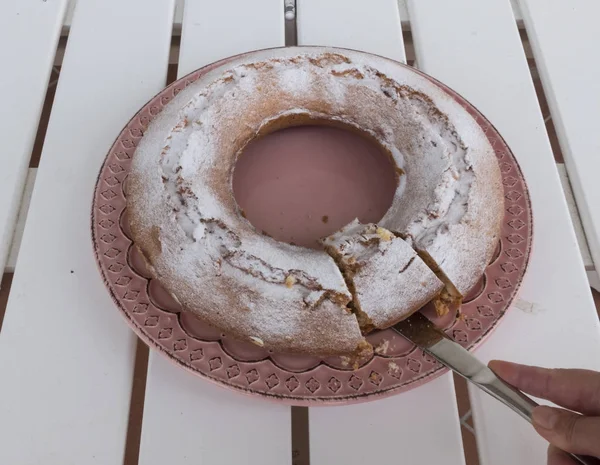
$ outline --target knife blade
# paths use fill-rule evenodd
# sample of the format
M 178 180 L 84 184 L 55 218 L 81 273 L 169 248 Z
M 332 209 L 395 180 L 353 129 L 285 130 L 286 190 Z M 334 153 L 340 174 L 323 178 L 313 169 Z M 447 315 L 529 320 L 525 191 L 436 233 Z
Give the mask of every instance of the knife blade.
M 391 327 L 401 335 L 434 357 L 441 363 L 469 381 L 510 408 L 531 423 L 533 409 L 539 405 L 530 398 L 497 376 L 492 370 L 459 344 L 452 340 L 441 330 L 435 327 L 433 323 L 420 312 L 416 312 L 408 318 Z M 573 454 L 567 454 L 578 463 L 585 465 L 600 465 L 600 460 L 593 457 L 584 456 Z

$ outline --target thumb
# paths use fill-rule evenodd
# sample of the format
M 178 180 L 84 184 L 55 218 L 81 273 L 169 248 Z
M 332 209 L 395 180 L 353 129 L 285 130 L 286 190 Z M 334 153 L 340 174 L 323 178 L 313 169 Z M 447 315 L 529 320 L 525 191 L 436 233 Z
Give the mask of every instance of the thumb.
M 577 465 L 567 454 L 567 453 L 563 451 L 558 448 L 551 445 L 548 449 L 548 465 Z
M 566 410 L 544 406 L 540 406 L 535 408 L 532 415 L 533 425 L 538 433 L 553 445 L 568 452 L 593 456 L 600 457 L 600 417 L 589 417 L 580 415 Z
M 547 465 L 576 465 L 576 462 L 571 459 L 565 452 L 551 445 L 550 445 L 548 449 L 547 461 Z

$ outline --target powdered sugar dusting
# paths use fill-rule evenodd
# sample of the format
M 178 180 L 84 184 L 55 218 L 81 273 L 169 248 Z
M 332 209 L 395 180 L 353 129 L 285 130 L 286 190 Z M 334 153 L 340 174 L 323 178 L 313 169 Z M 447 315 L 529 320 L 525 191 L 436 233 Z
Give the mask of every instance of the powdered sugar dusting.
M 354 295 L 353 304 L 358 311 L 365 314 L 375 328 L 386 328 L 409 316 L 438 294 L 443 287 L 442 283 L 404 240 L 395 236 L 385 229 L 373 224 L 363 225 L 356 220 L 337 233 L 327 238 L 323 242 L 329 252 L 336 260 L 344 272 L 345 277 Z
M 354 316 L 349 315 L 343 304 L 351 297 L 338 268 L 327 254 L 279 243 L 258 233 L 239 215 L 231 188 L 231 172 L 238 149 L 275 120 L 296 116 L 334 120 L 354 126 L 376 138 L 388 152 L 402 174 L 392 207 L 380 223 L 389 229 L 406 233 L 412 241 L 434 245 L 448 223 L 460 228 L 473 203 L 473 187 L 486 186 L 475 181 L 480 164 L 478 148 L 462 141 L 457 134 L 472 136 L 470 117 L 418 74 L 383 59 L 353 52 L 316 50 L 307 54 L 288 49 L 253 53 L 217 68 L 179 93 L 153 121 L 139 144 L 133 161 L 129 204 L 135 241 L 139 244 L 166 287 L 190 309 L 212 324 L 240 337 L 258 337 L 267 347 L 315 354 L 352 352 L 362 339 Z M 386 242 L 379 239 L 376 247 L 369 246 L 359 254 L 368 265 L 353 284 L 365 287 L 355 295 L 362 305 L 382 308 L 373 312 L 378 325 L 388 323 L 414 306 L 414 283 L 423 283 L 421 262 L 409 246 L 398 237 Z M 394 273 L 407 278 L 402 283 L 403 294 L 395 294 L 397 275 L 390 281 L 389 267 L 407 267 Z M 399 309 L 393 299 L 411 303 Z M 440 284 L 431 278 L 429 292 Z M 435 110 L 438 104 L 451 118 Z M 381 296 L 369 291 L 377 288 Z
M 280 66 L 281 69 L 278 70 L 278 79 L 281 89 L 285 92 L 296 95 L 298 93 L 310 87 L 311 83 L 311 74 L 308 68 L 300 67 L 296 67 Z

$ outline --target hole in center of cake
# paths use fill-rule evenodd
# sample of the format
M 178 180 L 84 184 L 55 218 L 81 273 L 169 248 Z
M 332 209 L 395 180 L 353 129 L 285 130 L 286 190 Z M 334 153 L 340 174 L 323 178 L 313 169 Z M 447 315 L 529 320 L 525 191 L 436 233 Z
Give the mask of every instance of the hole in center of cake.
M 244 215 L 256 229 L 280 241 L 311 248 L 322 249 L 318 240 L 333 233 L 356 218 L 363 223 L 379 222 L 390 207 L 398 184 L 398 171 L 390 156 L 373 140 L 355 130 L 323 125 L 308 125 L 281 129 L 253 140 L 244 148 L 236 163 L 233 175 L 233 189 L 236 200 Z

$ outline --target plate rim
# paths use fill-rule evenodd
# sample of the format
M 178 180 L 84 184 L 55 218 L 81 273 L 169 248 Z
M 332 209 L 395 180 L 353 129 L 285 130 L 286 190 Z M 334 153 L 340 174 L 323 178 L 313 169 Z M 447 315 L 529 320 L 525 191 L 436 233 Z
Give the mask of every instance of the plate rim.
M 449 370 L 441 365 L 406 383 L 380 391 L 332 397 L 281 395 L 248 388 L 229 383 L 201 371 L 178 358 L 160 344 L 136 322 L 122 304 L 103 268 L 96 229 L 97 211 L 97 198 L 103 174 L 107 166 L 111 154 L 127 129 L 154 100 L 196 74 L 200 77 L 214 68 L 256 52 L 275 51 L 282 49 L 296 49 L 300 53 L 321 49 L 356 52 L 366 55 L 375 56 L 407 69 L 428 80 L 450 96 L 472 116 L 481 128 L 481 124 L 468 108 L 469 108 L 491 128 L 495 136 L 501 141 L 517 170 L 525 199 L 529 232 L 527 239 L 525 258 L 519 280 L 514 285 L 514 290 L 510 298 L 505 303 L 503 312 L 494 320 L 489 329 L 471 343 L 467 349 L 472 351 L 477 349 L 499 325 L 517 297 L 523 281 L 528 273 L 533 246 L 534 226 L 532 205 L 527 181 L 518 160 L 502 135 L 475 105 L 445 84 L 420 70 L 401 62 L 379 55 L 347 48 L 310 45 L 310 46 L 276 47 L 254 50 L 234 55 L 208 64 L 192 71 L 166 86 L 146 101 L 123 126 L 111 145 L 100 167 L 93 191 L 90 220 L 92 244 L 97 266 L 103 281 L 115 305 L 133 331 L 144 343 L 187 371 L 222 387 L 251 396 L 274 402 L 297 406 L 341 405 L 367 402 L 387 397 L 411 390 L 442 375 Z M 354 371 L 337 369 L 321 361 L 319 364 L 302 372 L 311 372 L 324 365 L 326 369 L 350 374 Z M 127 265 L 135 275 L 139 275 L 126 261 Z M 220 341 L 216 341 L 225 353 Z M 277 364 L 271 360 L 276 367 L 283 369 Z M 414 347 L 410 353 L 420 349 Z

